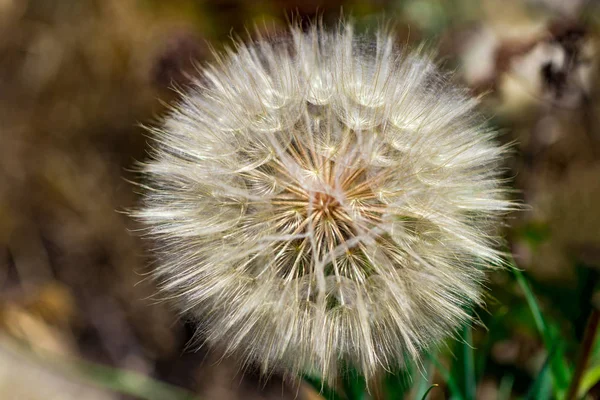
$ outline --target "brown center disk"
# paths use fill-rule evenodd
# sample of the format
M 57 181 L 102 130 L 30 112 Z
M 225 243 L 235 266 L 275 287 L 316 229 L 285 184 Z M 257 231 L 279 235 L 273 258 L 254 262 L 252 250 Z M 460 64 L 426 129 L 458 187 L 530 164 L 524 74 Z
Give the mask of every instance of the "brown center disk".
M 320 192 L 316 192 L 314 195 L 314 201 L 312 205 L 313 211 L 320 212 L 327 216 L 331 216 L 332 214 L 340 205 L 337 199 L 333 196 L 326 193 Z

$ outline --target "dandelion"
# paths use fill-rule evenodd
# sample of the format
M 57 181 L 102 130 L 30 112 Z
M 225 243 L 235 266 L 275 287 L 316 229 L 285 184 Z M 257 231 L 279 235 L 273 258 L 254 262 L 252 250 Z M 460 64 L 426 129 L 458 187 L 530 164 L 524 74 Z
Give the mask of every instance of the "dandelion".
M 157 143 L 151 160 L 144 167 L 147 191 L 144 206 L 135 214 L 147 224 L 149 235 L 155 238 L 157 259 L 153 273 L 164 296 L 176 301 L 182 313 L 198 320 L 200 335 L 209 345 L 218 345 L 269 372 L 275 370 L 295 374 L 312 371 L 331 383 L 349 365 L 368 379 L 382 371 L 401 367 L 455 332 L 456 328 L 469 320 L 468 307 L 482 302 L 481 288 L 487 268 L 500 262 L 496 233 L 499 217 L 513 206 L 505 197 L 499 164 L 507 149 L 496 144 L 496 134 L 475 111 L 478 102 L 442 75 L 429 55 L 402 50 L 388 32 L 379 31 L 371 38 L 356 34 L 351 24 L 343 25 L 331 34 L 315 25 L 304 32 L 293 26 L 288 39 L 260 39 L 248 45 L 239 43 L 202 69 L 199 77 L 154 133 Z

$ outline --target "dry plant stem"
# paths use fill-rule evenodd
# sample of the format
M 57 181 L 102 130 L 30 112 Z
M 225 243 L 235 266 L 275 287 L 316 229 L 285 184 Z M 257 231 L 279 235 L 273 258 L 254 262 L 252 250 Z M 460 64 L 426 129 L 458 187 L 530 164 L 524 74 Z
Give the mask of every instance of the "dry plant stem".
M 589 317 L 586 327 L 581 347 L 579 358 L 567 396 L 567 400 L 576 400 L 579 386 L 588 363 L 595 339 L 600 321 L 600 312 L 598 309 L 594 308 Z

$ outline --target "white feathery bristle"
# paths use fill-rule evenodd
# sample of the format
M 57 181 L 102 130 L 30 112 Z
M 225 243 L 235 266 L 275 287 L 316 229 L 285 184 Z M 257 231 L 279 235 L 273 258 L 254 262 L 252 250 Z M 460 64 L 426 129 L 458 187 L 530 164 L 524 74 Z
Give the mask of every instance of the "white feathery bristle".
M 211 65 L 204 67 L 194 86 L 154 132 L 158 144 L 144 170 L 147 181 L 144 207 L 136 212 L 156 241 L 158 261 L 153 271 L 164 297 L 177 300 L 183 313 L 197 318 L 204 339 L 261 366 L 265 374 L 273 369 L 293 374 L 312 371 L 331 383 L 347 365 L 357 369 L 368 380 L 381 371 L 399 368 L 448 336 L 469 319 L 468 307 L 481 302 L 481 285 L 490 266 L 501 264 L 496 230 L 502 214 L 515 207 L 506 197 L 499 166 L 507 148 L 495 143 L 496 134 L 475 110 L 478 101 L 454 86 L 425 53 L 402 50 L 388 32 L 380 31 L 371 38 L 355 34 L 351 24 L 343 24 L 332 34 L 314 25 L 305 32 L 293 26 L 288 40 L 260 39 L 250 44 L 238 43 Z

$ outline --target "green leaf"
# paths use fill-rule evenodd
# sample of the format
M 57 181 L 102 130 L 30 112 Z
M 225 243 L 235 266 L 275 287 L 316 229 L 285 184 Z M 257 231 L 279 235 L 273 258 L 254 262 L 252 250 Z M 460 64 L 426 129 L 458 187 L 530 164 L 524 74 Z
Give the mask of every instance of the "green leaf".
M 578 398 L 583 398 L 589 391 L 593 387 L 600 381 L 600 365 L 590 368 L 583 376 L 579 386 L 578 393 Z
M 564 398 L 568 389 L 570 372 L 564 353 L 563 345 L 560 341 L 557 333 L 549 327 L 543 316 L 536 298 L 522 272 L 513 263 L 512 270 L 517 282 L 523 291 L 527 302 L 535 322 L 536 327 L 541 336 L 545 346 L 549 352 L 551 348 L 556 353 L 552 358 L 550 362 L 550 368 L 555 394 L 558 399 Z

